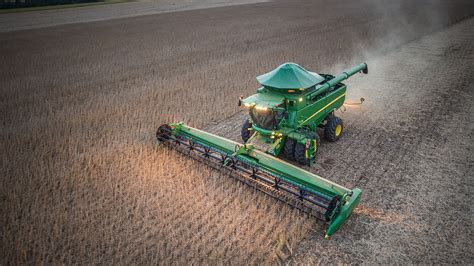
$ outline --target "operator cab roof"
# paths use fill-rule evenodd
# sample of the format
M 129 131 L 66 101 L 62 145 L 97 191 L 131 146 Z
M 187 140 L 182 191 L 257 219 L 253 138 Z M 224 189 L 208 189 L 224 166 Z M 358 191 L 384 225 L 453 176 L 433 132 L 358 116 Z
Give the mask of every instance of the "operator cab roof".
M 265 87 L 272 89 L 284 90 L 293 89 L 306 89 L 314 86 L 326 80 L 323 77 L 316 73 L 308 71 L 302 67 L 297 64 L 293 63 L 284 63 L 272 71 L 257 77 L 258 82 Z
M 266 92 L 262 92 L 250 96 L 242 100 L 242 104 L 243 103 L 248 106 L 252 106 L 255 105 L 263 107 L 272 108 L 282 104 L 285 98 L 284 96 L 273 93 Z

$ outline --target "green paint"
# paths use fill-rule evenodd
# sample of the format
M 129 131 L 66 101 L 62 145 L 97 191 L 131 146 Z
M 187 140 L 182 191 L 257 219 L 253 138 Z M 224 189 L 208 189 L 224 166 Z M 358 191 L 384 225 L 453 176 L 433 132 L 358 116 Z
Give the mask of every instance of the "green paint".
M 172 135 L 186 137 L 196 143 L 205 145 L 221 151 L 248 163 L 257 166 L 261 169 L 268 171 L 278 176 L 283 180 L 301 187 L 310 192 L 320 194 L 330 198 L 337 196 L 341 196 L 343 204 L 334 210 L 331 221 L 325 235 L 330 236 L 341 227 L 355 207 L 359 204 L 361 190 L 357 188 L 351 190 L 287 162 L 273 156 L 267 153 L 254 148 L 252 144 L 242 144 L 210 133 L 194 128 L 188 126 L 182 123 L 170 124 L 172 131 Z
M 259 88 L 255 94 L 241 100 L 244 105 L 249 108 L 253 122 L 253 129 L 256 133 L 272 142 L 279 141 L 278 145 L 279 149 L 274 149 L 271 153 L 277 156 L 282 149 L 285 141 L 288 137 L 296 140 L 303 145 L 309 137 L 308 132 L 314 132 L 317 127 L 326 120 L 327 117 L 344 104 L 347 87 L 340 82 L 359 72 L 367 73 L 367 64 L 363 63 L 343 72 L 336 76 L 321 74 L 310 72 L 298 65 L 293 63 L 285 63 L 274 70 L 266 74 L 257 77 L 257 79 L 263 87 Z M 275 118 L 274 122 L 265 126 L 252 116 L 252 112 L 262 113 L 262 116 L 273 115 Z M 283 134 L 279 139 L 271 136 L 275 133 L 281 133 Z
M 336 232 L 345 222 L 356 207 L 359 204 L 362 191 L 357 188 L 352 189 L 352 194 L 350 198 L 348 198 L 344 205 L 341 207 L 339 211 L 331 221 L 326 231 L 325 239 L 326 238 L 328 238 Z
M 328 116 L 343 105 L 347 88 L 342 82 L 358 72 L 367 73 L 367 67 L 365 63 L 358 65 L 336 76 L 312 73 L 293 63 L 287 63 L 268 73 L 256 78 L 263 87 L 259 88 L 255 94 L 239 102 L 248 107 L 253 123 L 252 127 L 253 135 L 245 145 L 240 143 L 178 123 L 169 125 L 172 129 L 172 135 L 186 137 L 194 142 L 210 147 L 239 160 L 269 172 L 288 182 L 315 194 L 321 195 L 328 199 L 338 199 L 336 206 L 331 212 L 326 213 L 329 223 L 326 233 L 327 239 L 342 226 L 359 202 L 361 194 L 361 190 L 357 188 L 351 190 L 277 158 L 288 138 L 294 139 L 297 143 L 306 144 L 306 156 L 316 157 L 314 150 L 316 141 L 314 135 L 316 127 L 322 123 Z M 255 146 L 257 141 L 269 144 L 269 148 L 265 151 L 258 150 Z
M 258 76 L 257 79 L 261 85 L 279 90 L 295 89 L 305 89 L 320 83 L 325 79 L 317 73 L 310 72 L 305 69 L 297 64 L 293 63 L 286 63 L 281 65 L 274 70 L 268 73 Z

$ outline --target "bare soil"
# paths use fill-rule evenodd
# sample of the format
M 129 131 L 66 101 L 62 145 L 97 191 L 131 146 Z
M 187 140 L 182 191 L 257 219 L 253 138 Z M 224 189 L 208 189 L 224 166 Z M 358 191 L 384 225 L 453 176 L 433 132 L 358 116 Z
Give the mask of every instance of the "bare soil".
M 30 29 L 35 29 L 54 26 L 67 24 L 82 23 L 132 17 L 139 16 L 198 9 L 213 8 L 223 6 L 227 6 L 265 2 L 269 0 L 140 0 L 121 3 L 114 3 L 97 6 L 86 6 L 69 8 L 69 6 L 64 6 L 64 8 L 56 8 L 48 10 L 36 10 L 28 11 L 28 9 L 22 10 L 25 12 L 16 12 L 0 14 L 0 32 L 6 32 Z
M 323 140 L 317 164 L 305 169 L 351 188 L 358 187 L 364 190 L 362 202 L 346 226 L 329 241 L 323 241 L 320 234 L 309 234 L 297 250 L 297 254 L 289 262 L 314 263 L 329 263 L 335 260 L 348 263 L 376 262 L 381 263 L 472 262 L 473 256 L 472 238 L 473 228 L 472 197 L 468 193 L 472 183 L 474 120 L 472 116 L 474 99 L 473 70 L 474 60 L 472 42 L 474 34 L 468 32 L 474 25 L 473 18 L 405 45 L 385 55 L 368 59 L 370 75 L 355 77 L 346 82 L 349 86 L 347 104 L 336 113 L 345 123 L 344 137 L 334 144 Z M 217 134 L 240 141 L 239 126 L 248 115 L 244 112 L 240 112 L 225 121 L 211 125 L 206 129 Z M 312 229 L 323 231 L 322 223 L 316 223 Z M 357 104 L 360 97 L 366 98 L 362 105 Z M 318 131 L 320 138 L 324 136 L 323 131 Z
M 1 264 L 34 262 L 127 264 L 134 263 L 318 263 L 473 263 L 473 220 L 471 191 L 473 187 L 474 100 L 473 77 L 474 4 L 469 1 L 387 1 L 277 1 L 252 5 L 188 11 L 4 33 L 0 33 L 1 180 L 0 192 Z M 324 225 L 205 166 L 156 144 L 153 133 L 161 123 L 179 120 L 237 140 L 243 114 L 236 105 L 239 96 L 252 94 L 257 86 L 254 77 L 286 61 L 294 61 L 314 71 L 334 73 L 361 61 L 369 63 L 369 75 L 357 76 L 348 81 L 348 102 L 365 97 L 364 105 L 346 105 L 346 111 L 339 113 L 345 124 L 344 137 L 336 143 L 322 142 L 318 164 L 309 170 L 348 187 L 360 187 L 364 192 L 361 204 L 345 226 L 328 241 L 322 239 Z

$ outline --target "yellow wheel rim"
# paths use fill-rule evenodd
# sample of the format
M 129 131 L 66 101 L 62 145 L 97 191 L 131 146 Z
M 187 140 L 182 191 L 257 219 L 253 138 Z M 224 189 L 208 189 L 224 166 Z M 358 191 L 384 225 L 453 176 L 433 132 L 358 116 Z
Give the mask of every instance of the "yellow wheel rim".
M 342 130 L 342 125 L 338 124 L 336 127 L 335 132 L 336 136 L 339 136 L 341 134 Z

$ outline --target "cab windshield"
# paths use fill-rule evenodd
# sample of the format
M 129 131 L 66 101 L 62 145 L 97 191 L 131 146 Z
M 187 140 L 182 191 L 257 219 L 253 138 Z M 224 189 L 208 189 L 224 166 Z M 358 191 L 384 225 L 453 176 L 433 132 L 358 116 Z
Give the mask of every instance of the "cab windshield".
M 278 124 L 276 112 L 270 109 L 258 109 L 254 107 L 250 109 L 250 115 L 252 119 L 253 123 L 254 123 L 259 127 L 268 130 L 272 130 L 277 128 Z

